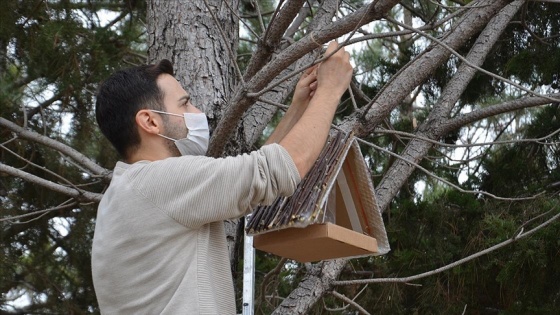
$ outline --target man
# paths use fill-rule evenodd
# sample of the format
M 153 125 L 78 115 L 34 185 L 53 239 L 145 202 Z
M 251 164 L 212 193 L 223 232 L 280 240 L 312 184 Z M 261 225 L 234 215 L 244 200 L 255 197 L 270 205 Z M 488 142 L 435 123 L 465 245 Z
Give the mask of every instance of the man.
M 269 144 L 249 154 L 217 159 L 204 156 L 208 143 L 208 129 L 204 114 L 191 104 L 189 95 L 174 78 L 171 64 L 167 61 L 117 72 L 103 83 L 97 95 L 96 116 L 100 128 L 125 161 L 116 164 L 111 183 L 99 204 L 92 253 L 92 268 L 94 284 L 101 312 L 105 314 L 236 314 L 234 293 L 222 220 L 243 216 L 255 205 L 271 203 L 278 195 L 291 195 L 302 177 L 308 172 L 324 146 L 336 108 L 351 79 L 352 71 L 348 53 L 331 41 L 325 55 L 333 54 L 317 68 L 306 72 L 298 83 L 290 109 L 281 123 L 284 134 L 271 136 L 277 144 Z

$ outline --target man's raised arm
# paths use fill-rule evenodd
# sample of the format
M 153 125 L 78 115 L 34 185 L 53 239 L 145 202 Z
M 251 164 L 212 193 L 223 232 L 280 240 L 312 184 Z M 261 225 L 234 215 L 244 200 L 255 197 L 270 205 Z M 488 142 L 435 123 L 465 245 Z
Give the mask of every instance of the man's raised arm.
M 312 97 L 313 96 L 317 86 L 317 64 L 304 72 L 298 82 L 295 89 L 291 104 L 283 117 L 268 139 L 265 144 L 275 143 L 279 143 L 293 127 L 306 110 Z
M 352 67 L 349 61 L 350 54 L 342 48 L 322 63 L 317 70 L 317 87 L 307 107 L 300 118 L 279 142 L 288 152 L 294 161 L 301 178 L 305 176 L 312 166 L 319 155 L 326 142 L 332 121 L 341 97 L 348 87 L 352 76 Z M 328 56 L 338 48 L 338 44 L 334 41 L 329 44 L 325 55 Z

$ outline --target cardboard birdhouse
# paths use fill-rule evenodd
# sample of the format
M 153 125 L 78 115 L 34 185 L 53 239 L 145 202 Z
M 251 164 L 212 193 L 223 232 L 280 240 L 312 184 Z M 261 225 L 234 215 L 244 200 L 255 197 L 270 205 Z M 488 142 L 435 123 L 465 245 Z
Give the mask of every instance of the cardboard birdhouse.
M 362 155 L 357 141 L 353 135 L 334 130 L 330 135 L 326 145 L 311 170 L 301 182 L 293 195 L 289 197 L 279 197 L 271 206 L 259 206 L 248 219 L 246 229 L 247 235 L 254 235 L 253 242 L 255 248 L 301 262 L 307 262 L 347 257 L 354 257 L 386 254 L 390 249 L 383 221 L 375 199 L 375 195 L 368 168 Z

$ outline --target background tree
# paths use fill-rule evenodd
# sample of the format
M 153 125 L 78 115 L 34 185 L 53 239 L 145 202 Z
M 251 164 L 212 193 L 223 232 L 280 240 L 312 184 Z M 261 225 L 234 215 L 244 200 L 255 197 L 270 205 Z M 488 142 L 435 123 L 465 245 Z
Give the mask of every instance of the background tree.
M 243 153 L 258 147 L 285 108 L 300 71 L 321 60 L 321 46 L 341 36 L 340 43 L 354 47 L 355 77 L 352 87 L 343 100 L 335 123 L 337 128 L 357 134 L 374 178 L 379 206 L 383 211 L 393 251 L 382 257 L 300 264 L 263 253 L 258 253 L 257 313 L 293 314 L 334 312 L 387 313 L 553 313 L 560 305 L 558 219 L 558 79 L 560 66 L 559 5 L 549 1 L 495 0 L 466 1 L 390 0 L 362 1 L 215 1 L 23 1 L 9 0 L 0 18 L 0 144 L 0 184 L 2 252 L 0 313 L 94 313 L 98 311 L 91 282 L 89 256 L 96 207 L 117 158 L 99 132 L 93 116 L 94 93 L 97 83 L 117 68 L 166 58 L 172 60 L 179 80 L 209 117 L 213 130 L 209 155 L 216 156 Z M 239 224 L 228 221 L 232 268 L 239 269 Z

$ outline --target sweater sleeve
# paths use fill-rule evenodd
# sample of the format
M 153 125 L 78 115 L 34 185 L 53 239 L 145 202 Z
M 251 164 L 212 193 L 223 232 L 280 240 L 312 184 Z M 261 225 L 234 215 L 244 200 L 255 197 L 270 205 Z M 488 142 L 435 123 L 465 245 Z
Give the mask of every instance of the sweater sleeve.
M 270 204 L 279 196 L 290 196 L 296 189 L 300 179 L 296 166 L 287 151 L 281 146 L 277 144 L 263 146 L 260 150 L 237 156 L 217 159 L 199 156 L 185 156 L 148 163 L 130 170 L 129 177 L 141 196 L 165 213 L 186 227 L 195 228 L 207 223 L 235 218 L 245 214 L 258 204 Z

